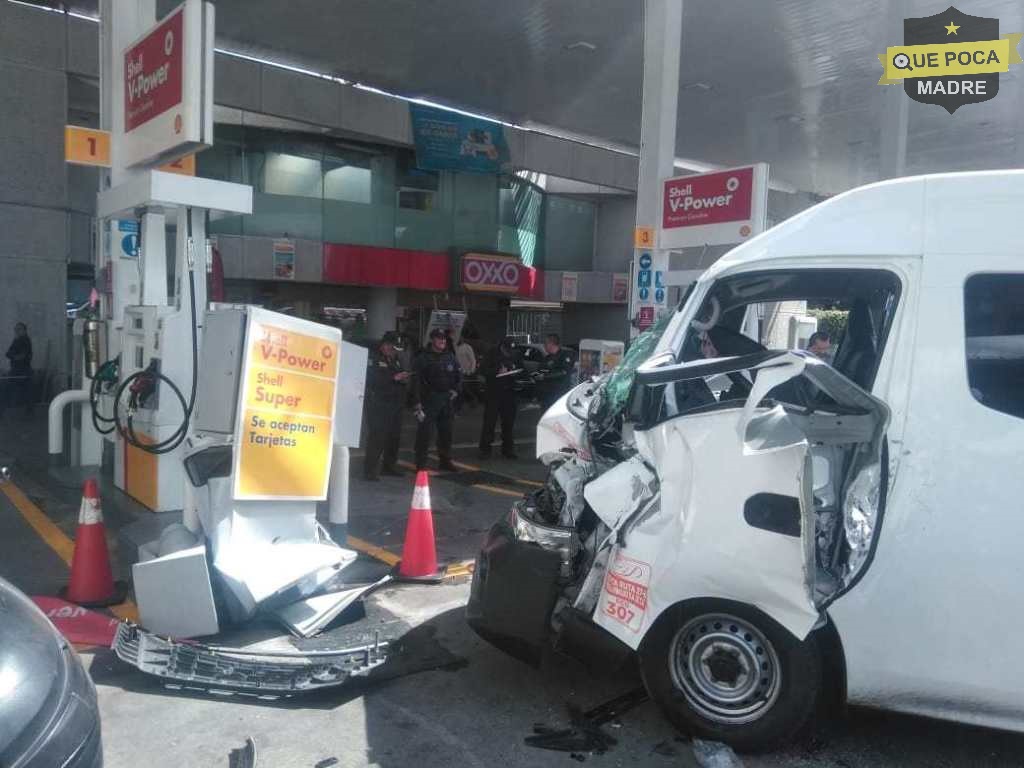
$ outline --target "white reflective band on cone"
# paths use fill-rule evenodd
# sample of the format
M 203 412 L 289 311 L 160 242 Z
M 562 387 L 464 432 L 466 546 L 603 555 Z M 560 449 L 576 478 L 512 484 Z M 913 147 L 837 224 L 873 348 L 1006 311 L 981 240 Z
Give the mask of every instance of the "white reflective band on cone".
M 412 502 L 412 508 L 418 510 L 427 510 L 431 509 L 430 504 L 430 498 L 429 487 L 425 485 L 421 486 L 416 486 L 414 490 L 414 494 Z
M 83 497 L 81 504 L 79 517 L 78 521 L 79 525 L 90 525 L 102 523 L 103 519 L 100 503 L 98 499 L 87 498 Z

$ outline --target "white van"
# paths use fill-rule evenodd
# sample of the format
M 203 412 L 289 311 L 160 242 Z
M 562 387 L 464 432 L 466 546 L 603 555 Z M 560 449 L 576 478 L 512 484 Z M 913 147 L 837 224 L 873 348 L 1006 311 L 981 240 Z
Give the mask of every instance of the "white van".
M 664 713 L 680 730 L 759 750 L 795 734 L 829 692 L 853 703 L 1024 731 L 1024 665 L 1019 654 L 1024 623 L 1015 606 L 1024 590 L 1024 458 L 1024 170 L 915 177 L 874 184 L 834 197 L 734 249 L 704 274 L 669 321 L 634 343 L 618 370 L 598 383 L 580 385 L 549 410 L 538 427 L 538 455 L 552 470 L 546 487 L 518 502 L 488 533 L 478 560 L 467 618 L 481 635 L 522 658 L 535 658 L 545 645 L 578 648 L 580 640 L 614 639 L 613 647 L 638 654 L 645 685 Z M 759 342 L 770 335 L 750 318 L 769 317 L 777 303 L 806 300 L 848 311 L 848 321 L 830 366 L 802 352 L 766 350 Z

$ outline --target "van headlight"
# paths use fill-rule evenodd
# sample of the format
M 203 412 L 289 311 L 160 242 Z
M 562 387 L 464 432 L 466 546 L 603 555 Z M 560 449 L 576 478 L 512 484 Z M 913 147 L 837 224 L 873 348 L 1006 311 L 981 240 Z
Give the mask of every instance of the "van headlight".
M 849 573 L 854 574 L 860 569 L 870 550 L 876 530 L 880 499 L 880 466 L 876 464 L 863 468 L 848 488 L 844 500 L 843 513 L 845 536 L 851 552 L 847 566 Z
M 561 554 L 563 564 L 568 565 L 573 557 L 574 549 L 575 533 L 573 529 L 546 525 L 536 522 L 529 517 L 522 501 L 512 505 L 509 515 L 509 523 L 515 535 L 516 540 L 536 544 L 544 549 L 557 551 Z

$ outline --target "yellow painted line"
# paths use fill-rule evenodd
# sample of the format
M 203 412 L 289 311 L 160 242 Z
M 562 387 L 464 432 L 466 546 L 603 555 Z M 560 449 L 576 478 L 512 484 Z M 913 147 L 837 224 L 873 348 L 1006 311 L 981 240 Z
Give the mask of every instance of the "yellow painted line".
M 474 561 L 470 560 L 457 563 L 450 564 L 446 567 L 445 576 L 448 577 L 459 577 L 472 575 L 475 565 Z
M 476 484 L 471 486 L 471 487 L 502 495 L 519 498 L 522 497 L 522 493 L 517 491 L 498 487 L 496 486 L 484 484 Z
M 0 484 L 0 489 L 16 508 L 26 521 L 55 553 L 70 567 L 74 550 L 74 542 L 55 524 L 13 483 L 9 481 Z
M 16 508 L 22 516 L 52 550 L 70 567 L 74 550 L 74 542 L 36 505 L 13 483 L 8 481 L 0 485 L 0 489 Z M 137 606 L 130 599 L 120 604 L 110 607 L 110 611 L 119 618 L 138 623 L 139 619 Z
M 346 546 L 368 555 L 390 566 L 394 566 L 400 562 L 401 558 L 389 551 L 371 543 L 356 537 L 348 535 L 346 541 Z

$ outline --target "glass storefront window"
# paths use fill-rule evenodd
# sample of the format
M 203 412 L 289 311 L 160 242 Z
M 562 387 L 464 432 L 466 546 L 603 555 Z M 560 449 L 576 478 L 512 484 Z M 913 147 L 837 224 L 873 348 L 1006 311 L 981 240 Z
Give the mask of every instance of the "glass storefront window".
M 262 191 L 269 194 L 316 198 L 320 198 L 324 195 L 322 165 L 319 159 L 269 151 L 265 156 L 263 167 Z
M 545 220 L 546 224 L 545 267 L 552 270 L 576 270 L 585 271 L 593 268 L 594 245 L 594 232 L 596 216 L 595 206 L 591 201 L 548 194 L 545 199 Z
M 219 124 L 215 127 L 216 145 L 198 155 L 198 175 L 254 186 L 253 215 L 213 217 L 210 230 L 214 234 L 304 238 L 327 242 L 442 252 L 452 247 L 490 249 L 518 255 L 527 266 L 544 267 L 546 240 L 559 243 L 559 260 L 585 261 L 588 269 L 593 245 L 593 204 L 569 200 L 574 209 L 558 208 L 553 217 L 556 231 L 545 236 L 550 209 L 542 188 L 522 177 L 418 169 L 413 151 L 331 138 L 238 125 Z M 568 223 L 569 232 L 557 231 Z

